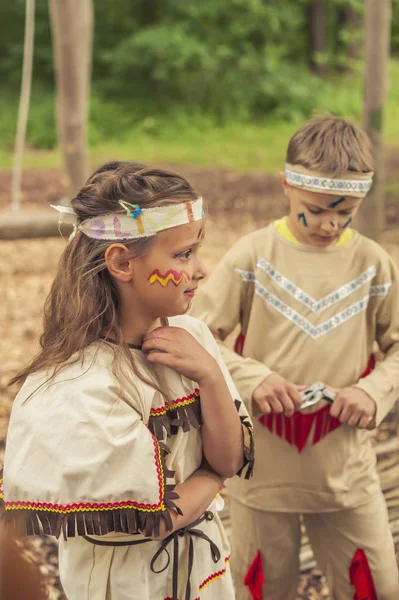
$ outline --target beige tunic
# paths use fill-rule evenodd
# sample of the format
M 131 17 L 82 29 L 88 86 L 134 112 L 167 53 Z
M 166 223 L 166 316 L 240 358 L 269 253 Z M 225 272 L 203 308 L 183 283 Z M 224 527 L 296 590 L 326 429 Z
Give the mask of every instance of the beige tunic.
M 194 306 L 192 313 L 206 323 L 219 341 L 222 353 L 239 391 L 251 412 L 253 390 L 273 371 L 295 384 L 307 385 L 320 380 L 336 388 L 356 385 L 368 393 L 377 403 L 377 424 L 385 417 L 399 394 L 399 285 L 397 269 L 390 257 L 378 244 L 356 233 L 351 241 L 341 246 L 322 248 L 300 245 L 284 238 L 272 224 L 241 239 L 226 255 L 214 270 Z M 230 494 L 248 506 L 265 510 L 291 512 L 322 512 L 357 506 L 368 501 L 380 489 L 369 432 L 344 425 L 333 427 L 326 407 L 317 433 L 315 422 L 306 436 L 306 443 L 301 453 L 285 439 L 286 432 L 277 429 L 281 422 L 268 428 L 258 421 L 259 414 L 255 414 L 254 429 L 257 460 L 253 478 L 248 483 L 235 479 L 229 483 Z M 375 339 L 387 357 L 366 378 L 359 380 L 367 365 Z M 242 356 L 227 348 L 222 341 L 239 325 L 245 338 Z M 326 406 L 324 402 L 312 409 L 316 411 Z
M 123 396 L 111 370 L 113 356 L 112 345 L 103 341 L 88 348 L 83 362 L 68 366 L 57 375 L 51 384 L 39 387 L 46 379 L 45 374 L 39 373 L 28 378 L 15 401 L 10 422 L 6 448 L 3 489 L 7 518 L 20 514 L 25 516 L 28 533 L 63 534 L 60 543 L 60 572 L 63 585 L 69 600 L 164 600 L 172 597 L 173 561 L 173 540 L 150 569 L 151 561 L 162 542 L 152 541 L 132 546 L 101 546 L 92 544 L 80 536 L 86 535 L 98 541 L 138 541 L 156 533 L 161 518 L 167 518 L 174 505 L 173 488 L 199 468 L 202 458 L 200 395 L 195 383 L 170 369 L 161 367 L 162 375 L 174 400 L 166 407 L 164 398 L 150 386 L 134 380 L 128 372 L 122 372 Z M 210 540 L 189 534 L 179 537 L 177 551 L 179 559 L 178 599 L 186 598 L 190 538 L 194 546 L 194 562 L 190 580 L 191 590 L 188 600 L 234 597 L 228 564 L 229 546 L 213 501 L 209 509 L 215 517 L 196 525 Z M 217 344 L 206 326 L 190 316 L 170 318 L 170 325 L 186 328 L 215 357 L 224 373 L 233 397 L 238 399 L 238 393 L 221 358 Z M 244 405 L 236 402 L 243 426 L 246 457 L 243 475 L 251 468 L 252 429 Z M 210 539 L 220 550 L 220 557 L 212 557 Z M 141 350 L 133 350 L 140 362 Z M 168 552 L 172 560 L 167 567 Z

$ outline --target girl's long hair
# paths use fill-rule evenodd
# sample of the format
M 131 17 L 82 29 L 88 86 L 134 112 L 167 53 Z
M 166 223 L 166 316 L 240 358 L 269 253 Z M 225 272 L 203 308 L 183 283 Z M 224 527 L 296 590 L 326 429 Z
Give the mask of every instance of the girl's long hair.
M 56 276 L 44 305 L 44 330 L 40 338 L 40 350 L 36 357 L 11 380 L 10 384 L 23 382 L 27 376 L 39 371 L 51 369 L 48 381 L 66 365 L 76 363 L 83 360 L 85 348 L 109 335 L 117 342 L 112 345 L 114 356 L 113 366 L 116 376 L 125 358 L 138 379 L 152 385 L 165 396 L 158 383 L 145 377 L 123 337 L 118 310 L 119 302 L 118 291 L 107 269 L 104 257 L 106 248 L 114 242 L 92 239 L 78 231 L 67 245 L 60 259 Z M 80 223 L 89 218 L 122 211 L 118 201 L 123 199 L 142 208 L 158 207 L 197 199 L 197 195 L 186 180 L 178 174 L 132 162 L 112 162 L 100 167 L 90 178 L 71 203 Z M 148 238 L 125 242 L 131 257 L 142 256 L 153 245 L 156 235 Z

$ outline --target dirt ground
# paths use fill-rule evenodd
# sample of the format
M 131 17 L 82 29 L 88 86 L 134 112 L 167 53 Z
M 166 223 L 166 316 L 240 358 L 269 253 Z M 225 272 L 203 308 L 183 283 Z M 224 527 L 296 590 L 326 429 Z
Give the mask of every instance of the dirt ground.
M 2 325 L 0 359 L 0 467 L 3 461 L 4 444 L 11 405 L 17 389 L 6 386 L 9 380 L 35 352 L 41 329 L 41 315 L 42 305 L 55 272 L 58 259 L 66 243 L 63 239 L 50 238 L 35 240 L 0 241 L 0 321 Z M 241 173 L 209 168 L 182 167 L 174 166 L 188 178 L 207 201 L 210 217 L 207 227 L 207 237 L 203 252 L 207 266 L 211 269 L 228 248 L 242 235 L 284 214 L 285 205 L 277 178 L 257 173 Z M 66 182 L 60 170 L 54 169 L 37 169 L 25 171 L 23 182 L 23 207 L 37 209 L 59 202 L 65 194 Z M 57 567 L 56 544 L 51 538 L 33 538 L 23 542 L 26 551 L 32 559 L 39 563 L 47 581 L 50 600 L 65 600 L 58 580 Z M 399 263 L 399 234 L 395 228 L 399 226 L 399 191 L 388 195 L 386 206 L 388 232 L 384 234 L 382 243 Z M 301 575 L 297 600 L 317 600 L 330 598 L 323 578 L 317 568 Z M 0 213 L 8 208 L 11 175 L 9 171 L 0 171 Z M 395 182 L 395 175 L 399 166 L 399 154 L 389 153 L 387 161 L 388 181 Z M 394 435 L 394 427 L 383 430 L 385 435 Z

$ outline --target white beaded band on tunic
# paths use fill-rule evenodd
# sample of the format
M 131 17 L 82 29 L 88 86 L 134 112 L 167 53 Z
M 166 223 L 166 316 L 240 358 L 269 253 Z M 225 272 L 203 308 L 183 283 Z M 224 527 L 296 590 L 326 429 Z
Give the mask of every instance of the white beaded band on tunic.
M 363 173 L 347 171 L 339 177 L 328 176 L 308 169 L 300 165 L 294 165 L 287 163 L 285 167 L 286 182 L 293 187 L 304 189 L 308 191 L 340 196 L 348 196 L 360 198 L 364 198 L 369 191 L 372 185 L 373 172 Z

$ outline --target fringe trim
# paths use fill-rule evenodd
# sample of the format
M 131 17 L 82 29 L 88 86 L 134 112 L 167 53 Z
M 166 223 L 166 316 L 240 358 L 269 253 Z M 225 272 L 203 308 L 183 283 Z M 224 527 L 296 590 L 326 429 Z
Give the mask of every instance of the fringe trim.
M 132 535 L 142 533 L 147 537 L 158 537 L 160 533 L 160 523 L 164 521 L 168 532 L 174 528 L 169 511 L 173 510 L 182 515 L 181 509 L 174 502 L 180 497 L 174 490 L 176 484 L 167 484 L 166 479 L 174 479 L 174 471 L 168 470 L 166 464 L 166 456 L 170 451 L 164 443 L 159 442 L 162 484 L 164 492 L 161 507 L 157 510 L 146 512 L 133 507 L 129 508 L 95 510 L 82 512 L 77 511 L 66 514 L 44 510 L 28 510 L 24 508 L 8 510 L 5 506 L 4 501 L 0 499 L 0 519 L 16 528 L 20 535 L 51 535 L 59 538 L 62 533 L 64 541 L 71 537 L 87 535 L 105 535 L 109 533 L 124 533 Z
M 240 419 L 243 430 L 244 452 L 244 461 L 243 465 L 237 473 L 238 476 L 243 476 L 245 480 L 251 478 L 253 474 L 255 458 L 255 454 L 253 430 L 252 424 L 248 416 L 246 415 L 240 415 Z M 235 400 L 235 405 L 238 413 L 240 413 L 240 409 L 242 404 L 241 400 Z
M 313 423 L 315 423 L 311 444 L 314 445 L 326 437 L 331 432 L 335 430 L 341 426 L 340 420 L 330 416 L 330 405 L 326 405 L 317 411 L 306 414 L 295 412 L 293 416 L 289 417 L 279 414 L 271 413 L 268 415 L 263 415 L 259 418 L 259 422 L 277 436 L 284 439 L 291 445 L 296 446 L 299 454 L 306 445 L 312 429 Z
M 180 427 L 184 432 L 188 432 L 191 428 L 198 429 L 201 427 L 201 410 L 199 393 L 196 391 L 191 402 L 183 403 L 177 407 L 172 406 L 168 407 L 164 410 L 159 409 L 159 414 L 151 414 L 148 424 L 148 428 L 158 441 L 164 440 L 165 431 L 168 438 L 177 434 Z

